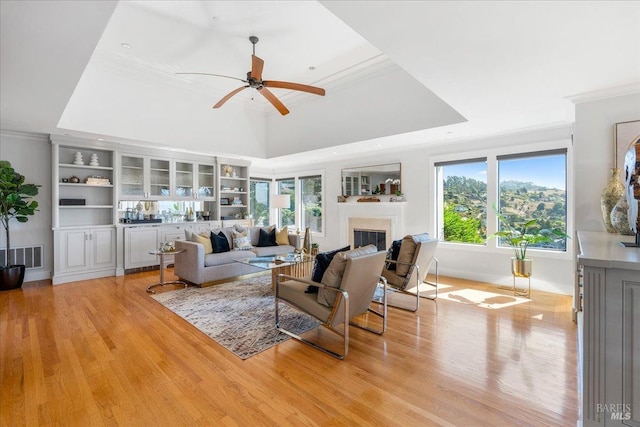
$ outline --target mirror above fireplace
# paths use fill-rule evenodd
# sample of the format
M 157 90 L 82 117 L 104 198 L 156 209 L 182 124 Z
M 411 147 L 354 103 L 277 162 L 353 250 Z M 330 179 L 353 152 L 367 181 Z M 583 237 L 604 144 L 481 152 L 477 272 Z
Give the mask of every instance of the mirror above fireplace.
M 364 195 L 387 194 L 395 195 L 397 191 L 401 191 L 401 163 L 393 163 L 389 164 L 384 164 L 342 169 L 341 174 L 342 196 Z

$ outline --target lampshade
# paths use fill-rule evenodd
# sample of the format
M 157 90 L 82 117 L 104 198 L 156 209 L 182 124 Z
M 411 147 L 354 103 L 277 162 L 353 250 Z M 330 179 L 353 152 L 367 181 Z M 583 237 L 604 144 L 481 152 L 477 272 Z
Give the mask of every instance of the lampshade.
M 270 201 L 270 207 L 273 208 L 289 208 L 290 206 L 290 195 L 286 194 L 287 195 L 282 195 L 278 194 L 276 195 L 272 195 Z

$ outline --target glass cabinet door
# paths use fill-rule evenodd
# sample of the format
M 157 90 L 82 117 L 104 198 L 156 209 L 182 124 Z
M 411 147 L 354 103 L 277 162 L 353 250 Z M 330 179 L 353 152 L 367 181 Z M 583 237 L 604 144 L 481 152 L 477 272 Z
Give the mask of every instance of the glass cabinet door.
M 175 187 L 175 196 L 180 197 L 193 197 L 193 163 L 177 162 L 175 164 L 175 178 L 176 182 Z
M 121 175 L 120 194 L 123 196 L 144 196 L 144 170 L 143 166 L 144 162 L 142 157 L 121 156 Z
M 170 196 L 170 160 L 164 160 L 150 159 L 149 169 L 150 175 L 150 187 L 149 191 L 151 196 L 163 196 L 165 197 Z
M 214 165 L 200 164 L 198 166 L 197 186 L 198 196 L 201 197 L 205 197 L 209 198 L 214 196 Z

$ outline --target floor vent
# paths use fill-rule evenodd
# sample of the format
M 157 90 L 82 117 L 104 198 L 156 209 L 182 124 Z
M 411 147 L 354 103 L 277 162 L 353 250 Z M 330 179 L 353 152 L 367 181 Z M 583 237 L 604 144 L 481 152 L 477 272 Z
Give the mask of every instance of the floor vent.
M 35 245 L 37 246 L 23 247 L 12 247 L 11 251 L 13 254 L 13 263 L 17 265 L 25 265 L 27 269 L 35 269 L 43 267 L 43 245 Z M 6 248 L 4 249 L 0 249 L 0 264 L 5 264 Z

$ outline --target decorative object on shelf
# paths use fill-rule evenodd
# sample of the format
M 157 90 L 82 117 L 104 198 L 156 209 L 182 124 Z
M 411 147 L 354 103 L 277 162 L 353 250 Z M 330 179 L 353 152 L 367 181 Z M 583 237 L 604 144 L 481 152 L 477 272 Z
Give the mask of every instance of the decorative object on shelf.
M 11 250 L 10 241 L 10 221 L 14 218 L 21 223 L 27 222 L 29 216 L 34 215 L 38 207 L 38 202 L 32 198 L 37 195 L 40 185 L 25 183 L 25 176 L 15 171 L 9 162 L 5 160 L 0 160 L 0 223 L 4 226 L 6 237 L 6 246 L 4 263 L 0 270 L 0 290 L 8 290 L 20 288 L 24 280 L 25 265 L 14 265 L 15 257 Z
M 98 155 L 97 153 L 93 153 L 90 158 L 89 166 L 99 166 Z
M 227 206 L 225 205 L 230 205 L 230 201 L 229 198 L 220 198 L 220 205 Z
M 337 202 L 340 203 L 345 203 L 347 201 L 348 197 L 343 195 L 339 195 L 338 197 L 337 195 Z
M 64 183 L 68 183 L 69 181 L 69 179 L 67 178 L 61 178 L 61 182 Z
M 108 178 L 100 176 L 90 176 L 85 179 L 86 184 L 97 185 L 108 185 L 110 184 L 110 180 Z
M 231 177 L 231 175 L 235 173 L 233 167 L 229 165 L 224 165 L 223 168 L 223 173 L 224 173 L 226 177 Z
M 74 176 L 73 176 L 69 178 L 69 182 L 72 183 L 80 183 L 80 179 L 78 177 Z
M 606 231 L 610 233 L 616 233 L 616 230 L 611 223 L 611 213 L 613 208 L 619 200 L 624 195 L 624 185 L 619 181 L 620 169 L 618 168 L 612 168 L 610 171 L 610 177 L 608 182 L 601 194 L 601 209 L 605 225 Z
M 373 193 L 376 194 L 386 194 L 386 184 L 384 183 L 380 183 L 376 188 L 377 191 L 378 189 L 378 193 Z
M 78 152 L 75 153 L 74 161 L 73 164 L 76 165 L 84 165 L 82 153 L 78 151 Z
M 380 202 L 380 200 L 379 198 L 374 196 L 369 196 L 371 197 L 362 197 L 357 199 L 357 202 Z
M 233 205 L 241 205 L 243 204 L 242 200 L 238 197 L 237 196 L 235 197 L 234 198 L 232 202 Z

